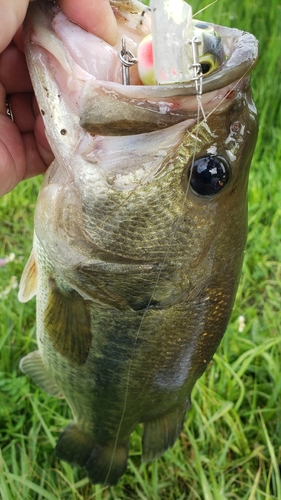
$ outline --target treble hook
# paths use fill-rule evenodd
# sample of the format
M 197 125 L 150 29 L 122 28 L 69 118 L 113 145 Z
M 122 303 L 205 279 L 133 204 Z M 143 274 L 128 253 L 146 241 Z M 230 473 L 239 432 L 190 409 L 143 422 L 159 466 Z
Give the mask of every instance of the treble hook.
M 133 66 L 133 65 L 137 63 L 137 59 L 132 52 L 126 49 L 126 42 L 124 38 L 122 38 L 122 48 L 120 52 L 119 50 L 118 57 L 122 64 L 122 81 L 123 85 L 130 85 L 130 75 L 129 68 Z
M 204 119 L 206 122 L 206 116 L 202 104 L 201 100 L 203 88 L 203 78 L 202 67 L 199 60 L 199 44 L 202 42 L 195 37 L 188 41 L 190 45 L 191 43 L 193 64 L 190 66 L 193 70 L 193 77 L 191 78 L 195 83 L 197 101 L 202 113 Z

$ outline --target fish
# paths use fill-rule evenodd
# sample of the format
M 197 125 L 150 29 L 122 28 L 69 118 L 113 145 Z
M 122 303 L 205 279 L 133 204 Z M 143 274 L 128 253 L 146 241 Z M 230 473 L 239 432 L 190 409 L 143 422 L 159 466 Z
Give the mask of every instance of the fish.
M 85 468 L 91 483 L 115 485 L 127 468 L 130 435 L 138 425 L 142 424 L 142 461 L 149 462 L 156 459 L 172 446 L 181 432 L 193 387 L 210 362 L 225 332 L 232 310 L 240 276 L 247 233 L 247 189 L 249 170 L 257 135 L 257 114 L 250 89 L 250 75 L 258 58 L 258 42 L 252 34 L 209 23 L 200 28 L 210 30 L 218 48 L 213 59 L 218 63 L 206 67 L 208 57 L 203 53 L 203 64 L 194 55 L 195 79 L 159 84 L 154 66 L 147 70 L 139 48 L 142 43 L 151 43 L 151 12 L 137 0 L 116 0 L 110 2 L 118 24 L 119 36 L 114 47 L 69 21 L 56 2 L 38 1 L 30 4 L 24 28 L 27 62 L 46 131 L 55 159 L 46 172 L 35 210 L 33 250 L 21 277 L 19 301 L 26 302 L 36 295 L 37 350 L 26 355 L 20 362 L 20 369 L 52 397 L 65 398 L 74 418 L 60 435 L 56 447 L 57 457 L 75 466 Z M 122 61 L 124 54 L 133 60 L 128 84 Z M 138 72 L 137 56 L 142 64 L 141 76 Z

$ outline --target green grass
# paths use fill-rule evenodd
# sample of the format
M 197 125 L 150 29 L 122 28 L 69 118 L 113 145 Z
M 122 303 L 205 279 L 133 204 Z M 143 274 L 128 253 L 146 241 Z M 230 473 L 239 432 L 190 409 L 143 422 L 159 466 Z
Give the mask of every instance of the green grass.
M 249 190 L 249 234 L 242 277 L 231 322 L 214 359 L 193 391 L 193 405 L 187 416 L 184 428 L 178 441 L 161 459 L 149 465 L 140 464 L 141 429 L 137 429 L 132 437 L 130 461 L 127 472 L 114 489 L 90 485 L 84 473 L 56 459 L 53 450 L 58 434 L 70 417 L 69 411 L 63 402 L 52 399 L 34 386 L 27 377 L 19 373 L 18 362 L 23 355 L 36 348 L 35 333 L 35 303 L 20 304 L 17 299 L 17 284 L 32 244 L 33 212 L 41 179 L 35 179 L 23 183 L 11 193 L 0 200 L 1 231 L 0 257 L 14 253 L 16 259 L 0 269 L 0 476 L 0 498 L 7 500 L 59 500 L 122 500 L 127 499 L 162 500 L 268 500 L 281 499 L 281 484 L 279 470 L 281 459 L 281 379 L 280 360 L 281 346 L 280 323 L 281 257 L 280 237 L 281 233 L 281 171 L 281 86 L 280 81 L 281 7 L 277 0 L 266 2 L 262 0 L 238 2 L 219 0 L 217 4 L 207 9 L 200 17 L 221 24 L 238 27 L 253 32 L 260 41 L 260 60 L 252 79 L 254 95 L 260 116 L 260 132 L 251 171 Z M 242 314 L 245 318 L 245 329 L 239 333 L 238 318 Z M 200 8 L 209 2 L 195 1 L 194 11 Z

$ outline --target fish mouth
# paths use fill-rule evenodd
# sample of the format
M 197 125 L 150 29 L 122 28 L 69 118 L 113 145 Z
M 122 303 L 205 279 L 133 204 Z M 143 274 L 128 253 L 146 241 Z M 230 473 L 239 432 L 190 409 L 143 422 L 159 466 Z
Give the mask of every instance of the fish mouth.
M 123 11 L 121 2 L 113 10 L 117 18 L 119 35 L 116 45 L 112 46 L 68 20 L 55 2 L 48 3 L 39 1 L 30 5 L 26 28 L 26 37 L 27 56 L 32 45 L 32 59 L 40 59 L 50 78 L 56 81 L 56 86 L 70 109 L 78 115 L 81 127 L 92 135 L 132 135 L 162 129 L 186 120 L 193 120 L 198 114 L 198 102 L 196 96 L 196 87 L 194 81 L 168 85 L 143 85 L 138 74 L 137 63 L 131 70 L 131 85 L 122 85 L 122 66 L 119 56 L 123 36 L 127 39 L 129 49 L 134 53 L 143 38 L 151 30 L 149 21 L 140 25 L 139 20 L 140 13 L 130 13 Z M 253 68 L 257 59 L 257 41 L 253 35 L 234 29 L 212 25 L 221 36 L 225 57 L 223 62 L 215 71 L 204 77 L 201 101 L 206 114 L 215 109 L 221 111 L 225 110 L 236 95 L 247 83 L 247 76 Z

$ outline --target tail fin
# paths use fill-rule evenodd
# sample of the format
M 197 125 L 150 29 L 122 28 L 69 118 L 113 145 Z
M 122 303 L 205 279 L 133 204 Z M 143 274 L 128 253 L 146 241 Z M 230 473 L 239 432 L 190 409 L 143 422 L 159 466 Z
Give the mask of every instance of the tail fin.
M 128 455 L 128 447 L 119 445 L 115 448 L 107 446 L 103 446 L 95 445 L 90 457 L 86 463 L 86 467 L 90 481 L 94 484 L 100 483 L 110 485 L 115 485 L 126 470 Z
M 94 442 L 93 436 L 87 434 L 80 430 L 75 423 L 71 423 L 66 428 L 59 438 L 56 448 L 56 453 L 59 458 L 79 467 L 86 467 L 89 479 L 94 484 L 99 484 L 115 485 L 126 469 L 128 456 L 128 447 L 123 445 L 111 446 L 102 446 Z

